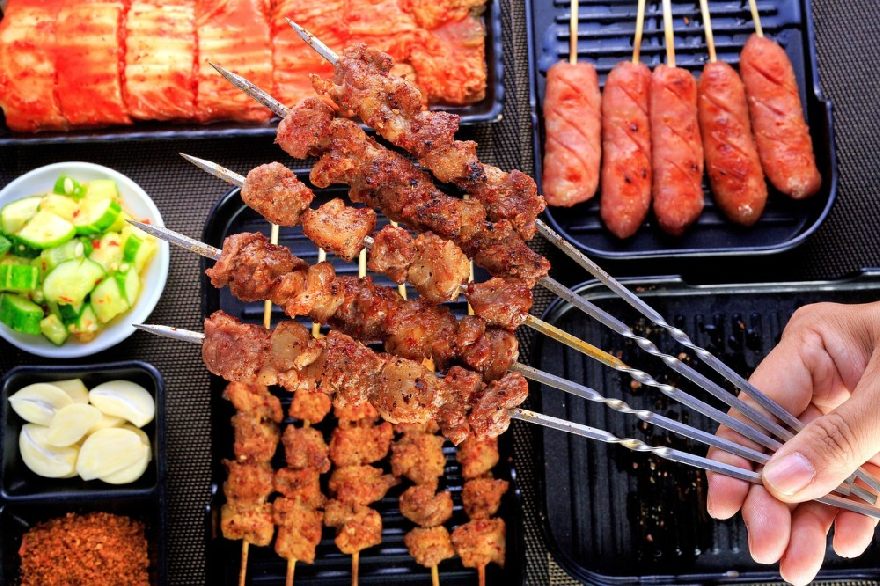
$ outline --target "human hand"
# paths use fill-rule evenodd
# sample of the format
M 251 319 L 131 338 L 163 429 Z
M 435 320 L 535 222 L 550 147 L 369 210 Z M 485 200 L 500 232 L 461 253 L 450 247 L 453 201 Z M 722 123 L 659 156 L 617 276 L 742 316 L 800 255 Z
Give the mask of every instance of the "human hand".
M 833 491 L 863 463 L 876 478 L 880 477 L 880 303 L 849 305 L 823 303 L 803 307 L 792 316 L 780 341 L 757 368 L 749 381 L 807 424 L 801 432 L 785 443 L 762 470 L 763 485 L 755 485 L 709 472 L 707 510 L 714 519 L 724 520 L 740 512 L 749 533 L 749 551 L 759 564 L 778 564 L 783 578 L 796 585 L 809 583 L 818 573 L 825 555 L 827 534 L 834 524 L 833 549 L 840 557 L 860 556 L 871 543 L 877 520 L 810 501 Z M 709 458 L 745 468 L 754 468 L 751 462 L 714 448 L 709 451 Z M 717 435 L 760 450 L 758 446 L 722 425 Z M 737 411 L 730 411 L 733 416 L 744 419 Z M 755 405 L 745 394 L 741 398 Z

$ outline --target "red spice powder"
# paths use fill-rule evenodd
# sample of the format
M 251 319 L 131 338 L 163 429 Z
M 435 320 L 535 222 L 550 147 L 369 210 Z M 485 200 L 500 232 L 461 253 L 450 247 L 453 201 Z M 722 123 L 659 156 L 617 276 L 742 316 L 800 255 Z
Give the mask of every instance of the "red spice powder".
M 147 543 L 143 524 L 127 517 L 99 512 L 82 515 L 67 513 L 65 517 L 51 520 L 31 528 L 23 537 L 19 553 L 21 560 L 21 586 L 124 586 L 149 584 Z

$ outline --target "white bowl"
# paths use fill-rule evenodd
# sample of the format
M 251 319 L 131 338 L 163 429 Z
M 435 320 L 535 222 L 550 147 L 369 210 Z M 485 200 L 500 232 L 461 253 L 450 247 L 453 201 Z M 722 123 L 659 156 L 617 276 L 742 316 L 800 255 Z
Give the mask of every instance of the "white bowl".
M 168 274 L 170 254 L 167 242 L 159 242 L 159 247 L 143 278 L 143 288 L 135 307 L 117 318 L 107 327 L 102 329 L 93 340 L 83 343 L 71 339 L 58 347 L 41 335 L 19 334 L 0 322 L 0 336 L 16 346 L 30 353 L 49 358 L 75 358 L 90 355 L 114 346 L 133 334 L 135 330 L 132 324 L 144 322 L 155 307 L 164 289 Z M 117 184 L 124 203 L 124 208 L 136 218 L 160 226 L 164 226 L 160 213 L 152 200 L 143 189 L 127 177 L 109 168 L 86 162 L 63 162 L 49 165 L 35 169 L 19 177 L 0 190 L 0 207 L 27 196 L 51 191 L 59 174 L 67 174 L 81 181 L 105 178 L 113 179 Z

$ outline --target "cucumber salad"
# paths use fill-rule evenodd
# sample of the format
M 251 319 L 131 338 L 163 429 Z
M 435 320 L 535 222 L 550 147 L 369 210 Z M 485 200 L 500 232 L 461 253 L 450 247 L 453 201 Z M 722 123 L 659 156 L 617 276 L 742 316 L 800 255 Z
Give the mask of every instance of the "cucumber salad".
M 71 338 L 80 342 L 88 342 L 96 336 L 104 326 L 134 306 L 140 293 L 142 276 L 158 247 L 154 238 L 124 221 L 131 217 L 124 209 L 116 182 L 109 179 L 98 179 L 82 183 L 67 175 L 60 175 L 50 192 L 23 198 L 0 208 L 0 321 L 17 332 L 43 336 L 59 346 Z

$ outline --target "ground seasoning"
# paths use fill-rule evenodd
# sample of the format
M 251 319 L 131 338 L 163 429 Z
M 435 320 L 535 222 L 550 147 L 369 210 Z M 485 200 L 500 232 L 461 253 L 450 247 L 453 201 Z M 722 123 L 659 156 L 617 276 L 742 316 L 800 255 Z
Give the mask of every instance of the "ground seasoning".
M 20 549 L 22 586 L 136 586 L 149 584 L 147 543 L 143 524 L 123 516 L 100 512 L 82 515 L 68 513 L 65 517 L 54 519 L 31 528 L 23 537 Z

